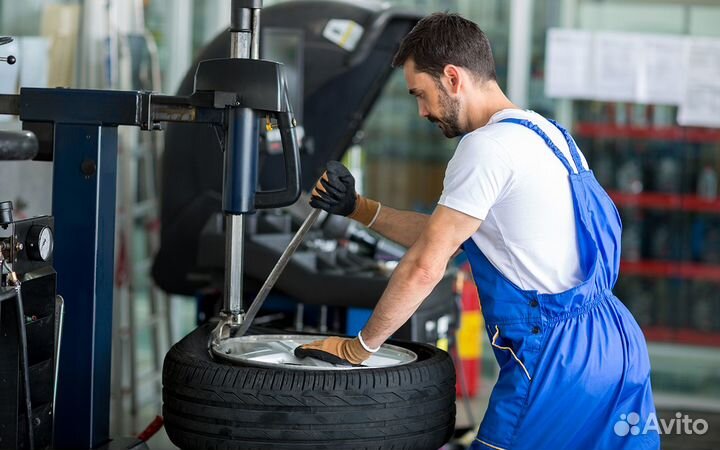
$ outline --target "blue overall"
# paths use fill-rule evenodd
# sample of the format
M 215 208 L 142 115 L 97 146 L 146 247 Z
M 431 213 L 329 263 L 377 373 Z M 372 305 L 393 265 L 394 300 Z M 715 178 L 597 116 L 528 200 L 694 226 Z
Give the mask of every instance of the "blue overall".
M 541 294 L 536 291 L 520 289 L 499 272 L 470 238 L 462 245 L 470 262 L 480 297 L 487 330 L 500 371 L 489 401 L 489 406 L 472 449 L 591 450 L 656 449 L 660 446 L 658 433 L 654 431 L 642 432 L 649 415 L 655 412 L 650 380 L 650 365 L 645 339 L 633 316 L 611 291 L 618 277 L 620 252 L 621 222 L 616 208 L 591 171 L 584 168 L 576 145 L 567 131 L 553 121 L 567 141 L 578 174 L 558 148 L 540 128 L 526 120 L 506 119 L 501 121 L 520 125 L 539 135 L 568 170 L 573 202 L 581 267 L 585 280 L 577 286 L 557 294 Z

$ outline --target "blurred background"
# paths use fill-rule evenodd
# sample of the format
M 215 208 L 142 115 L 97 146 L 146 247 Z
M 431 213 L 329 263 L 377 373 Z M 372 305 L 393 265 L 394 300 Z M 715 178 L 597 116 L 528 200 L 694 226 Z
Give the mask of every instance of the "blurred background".
M 660 409 L 697 412 L 711 423 L 710 433 L 720 433 L 720 395 L 720 200 L 717 193 L 720 162 L 720 1 L 711 0 L 394 0 L 386 3 L 417 12 L 454 11 L 478 23 L 493 44 L 499 82 L 513 102 L 555 119 L 571 130 L 595 174 L 618 206 L 624 225 L 621 276 L 615 291 L 637 318 L 649 342 L 656 401 Z M 174 94 L 192 63 L 204 46 L 228 26 L 230 0 L 88 0 L 82 1 L 0 0 L 0 33 L 18 38 L 3 51 L 18 56 L 18 65 L 0 67 L 0 93 L 16 93 L 19 86 L 154 90 Z M 160 165 L 163 135 L 122 128 L 120 139 L 114 320 L 112 433 L 125 435 L 139 432 L 160 410 L 160 372 L 163 353 L 196 325 L 196 298 L 166 294 L 155 287 L 150 276 L 151 260 L 158 247 Z M 432 212 L 441 191 L 444 171 L 458 141 L 445 139 L 432 124 L 418 118 L 415 99 L 408 95 L 401 71 L 395 70 L 344 160 L 357 176 L 362 193 L 398 208 Z M 0 192 L 15 203 L 16 213 L 28 216 L 49 213 L 51 168 L 43 162 L 6 162 L 0 165 Z M 475 368 L 471 373 L 473 419 L 459 407 L 459 422 L 477 422 L 497 371 L 486 337 L 462 328 L 463 336 L 483 349 L 466 353 Z M 719 448 L 719 437 L 704 436 L 697 448 Z M 16 117 L 0 116 L 2 129 L 19 129 Z M 265 7 L 281 2 L 265 0 Z

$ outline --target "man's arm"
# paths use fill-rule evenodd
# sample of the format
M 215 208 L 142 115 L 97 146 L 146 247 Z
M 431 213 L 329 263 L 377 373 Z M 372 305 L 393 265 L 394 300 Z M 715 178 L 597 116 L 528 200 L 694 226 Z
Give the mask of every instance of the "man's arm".
M 405 322 L 413 314 L 442 278 L 449 260 L 463 242 L 477 231 L 482 221 L 458 211 L 439 205 L 416 240 L 393 273 L 387 288 L 378 303 L 369 321 L 362 332 L 363 340 L 369 348 L 377 348 Z M 331 337 L 304 345 L 295 350 L 296 357 L 304 357 L 308 351 L 315 351 L 313 357 L 324 358 L 320 355 L 326 354 L 337 357 L 356 365 L 368 359 L 372 353 L 365 348 L 358 338 L 352 339 Z
M 387 287 L 362 333 L 364 341 L 371 347 L 378 347 L 408 320 L 443 277 L 448 263 L 463 242 L 476 232 L 483 221 L 449 208 L 439 205 L 414 243 L 394 272 Z
M 397 210 L 385 205 L 381 206 L 377 201 L 358 195 L 355 190 L 355 180 L 349 170 L 340 163 L 335 161 L 327 162 L 327 169 L 314 188 L 310 203 L 313 207 L 323 209 L 329 213 L 346 216 L 359 222 L 369 227 L 383 236 L 406 247 L 412 246 L 418 238 L 430 216 L 410 211 Z
M 409 248 L 416 242 L 427 224 L 431 216 L 426 214 L 411 211 L 407 211 L 394 209 L 383 204 L 379 213 L 371 229 L 384 237 L 404 246 Z
M 481 220 L 438 204 L 419 237 L 394 271 L 389 283 L 362 333 L 363 340 L 369 348 L 377 348 L 410 318 L 443 277 L 448 262 L 460 245 L 480 227 Z M 301 358 L 307 356 L 310 351 L 314 352 L 313 357 L 325 359 L 322 355 L 330 356 L 326 360 L 332 362 L 339 358 L 357 365 L 368 359 L 372 354 L 357 338 L 350 339 L 334 336 L 304 345 L 295 349 L 295 355 Z

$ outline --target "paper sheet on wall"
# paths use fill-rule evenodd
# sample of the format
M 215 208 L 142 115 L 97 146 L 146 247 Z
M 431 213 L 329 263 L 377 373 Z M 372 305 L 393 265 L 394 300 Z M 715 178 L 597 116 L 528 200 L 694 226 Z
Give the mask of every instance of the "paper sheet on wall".
M 678 113 L 678 121 L 681 125 L 690 126 L 720 127 L 720 39 L 700 38 L 690 38 L 687 62 L 687 79 L 685 85 L 685 94 Z
M 48 65 L 49 59 L 49 54 L 48 49 L 49 43 L 47 39 L 43 37 L 23 37 L 18 39 L 19 51 L 18 64 L 20 65 L 19 84 L 22 87 L 34 87 L 43 88 L 48 87 L 48 77 L 49 69 Z
M 17 62 L 12 65 L 0 61 L 0 94 L 17 94 L 18 90 L 19 66 Z M 13 42 L 0 46 L 0 56 L 6 57 L 12 55 L 18 58 L 18 44 L 16 39 Z M 14 120 L 15 116 L 9 115 L 0 115 L 0 122 L 5 122 Z
M 622 101 L 633 102 L 636 98 L 639 64 L 642 42 L 639 34 L 621 33 L 608 33 L 596 33 L 593 43 L 593 77 L 594 81 L 593 92 L 593 99 L 608 101 Z
M 689 41 L 687 37 L 642 33 L 596 32 L 563 29 L 551 29 L 548 35 L 546 57 L 546 96 L 605 101 L 624 101 L 636 103 L 680 105 L 685 97 L 685 76 Z
M 643 35 L 638 69 L 635 101 L 639 103 L 679 105 L 684 98 L 685 69 L 688 47 L 688 40 L 683 37 L 656 35 Z
M 574 98 L 587 99 L 592 98 L 592 80 L 590 56 L 592 52 L 592 32 L 569 29 L 551 29 L 548 33 L 546 51 L 545 71 L 546 75 L 545 92 L 548 97 Z
M 63 4 L 52 3 L 44 5 L 40 29 L 40 34 L 50 41 L 48 85 L 52 87 L 69 87 L 74 85 L 75 75 L 75 64 L 77 53 L 79 37 L 81 4 Z

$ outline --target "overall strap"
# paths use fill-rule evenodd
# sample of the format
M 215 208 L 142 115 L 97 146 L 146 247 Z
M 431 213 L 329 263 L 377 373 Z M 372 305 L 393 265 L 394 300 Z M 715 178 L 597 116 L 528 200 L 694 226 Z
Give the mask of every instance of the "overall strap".
M 587 171 L 584 167 L 579 152 L 578 148 L 574 140 L 568 131 L 558 123 L 552 119 L 548 119 L 548 121 L 561 131 L 567 143 L 572 157 L 577 169 L 579 173 Z
M 542 138 L 560 161 L 565 167 L 570 175 L 574 175 L 575 171 L 561 151 L 543 130 L 535 124 L 525 119 L 507 118 L 498 122 L 514 123 L 525 127 L 534 132 Z M 567 132 L 557 124 L 555 124 L 563 134 L 571 150 L 571 154 L 579 172 L 584 170 L 582 163 L 578 163 L 579 157 L 577 150 L 573 151 L 575 144 L 572 140 Z M 575 157 L 577 154 L 577 160 Z

